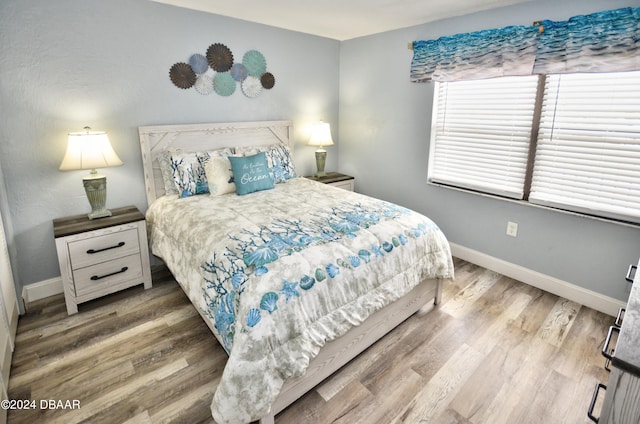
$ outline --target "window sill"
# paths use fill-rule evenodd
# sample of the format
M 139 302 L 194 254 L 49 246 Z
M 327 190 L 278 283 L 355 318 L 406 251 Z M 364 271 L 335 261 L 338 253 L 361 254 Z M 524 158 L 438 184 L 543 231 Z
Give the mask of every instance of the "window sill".
M 605 223 L 615 224 L 635 229 L 640 229 L 640 224 L 611 218 L 601 217 L 584 213 L 557 208 L 528 202 L 523 200 L 514 199 L 497 195 L 485 193 L 469 189 L 457 187 L 445 184 L 432 182 L 427 182 L 427 185 L 456 191 L 469 194 L 516 204 L 522 206 L 531 207 L 539 209 L 593 220 Z

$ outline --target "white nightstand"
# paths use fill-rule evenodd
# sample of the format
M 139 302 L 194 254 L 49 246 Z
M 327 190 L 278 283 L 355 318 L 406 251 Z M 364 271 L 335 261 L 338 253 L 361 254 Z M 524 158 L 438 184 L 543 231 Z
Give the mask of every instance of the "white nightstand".
M 78 313 L 78 304 L 142 283 L 146 290 L 152 286 L 145 220 L 144 215 L 134 206 L 112 209 L 112 217 L 89 220 L 86 214 L 56 219 L 53 222 L 55 240 L 68 315 Z
M 350 191 L 354 191 L 355 180 L 354 177 L 336 172 L 328 172 L 325 176 L 321 177 L 313 176 L 306 176 L 306 178 L 326 184 L 334 186 Z

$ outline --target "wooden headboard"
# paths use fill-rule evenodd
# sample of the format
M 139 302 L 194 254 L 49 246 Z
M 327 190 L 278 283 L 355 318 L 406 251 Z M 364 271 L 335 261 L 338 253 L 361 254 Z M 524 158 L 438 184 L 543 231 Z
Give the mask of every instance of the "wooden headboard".
M 164 185 L 158 159 L 160 154 L 169 149 L 181 149 L 186 152 L 203 151 L 226 147 L 254 146 L 283 143 L 290 147 L 293 153 L 293 142 L 292 138 L 293 130 L 291 121 L 259 121 L 253 122 L 218 123 L 175 125 L 139 126 L 139 132 L 147 201 L 149 206 L 157 198 L 165 195 Z

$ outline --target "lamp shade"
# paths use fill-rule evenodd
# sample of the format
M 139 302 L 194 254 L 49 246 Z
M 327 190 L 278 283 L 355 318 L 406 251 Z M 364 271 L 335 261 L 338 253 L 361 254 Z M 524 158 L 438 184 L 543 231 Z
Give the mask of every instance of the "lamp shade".
M 334 144 L 331 136 L 330 123 L 320 122 L 315 126 L 313 130 L 310 138 L 308 144 L 314 146 L 329 146 Z
M 67 149 L 65 155 L 59 168 L 60 171 L 102 168 L 122 165 L 122 162 L 113 149 L 105 132 L 99 131 L 91 131 L 89 127 L 85 127 L 85 131 L 69 133 Z

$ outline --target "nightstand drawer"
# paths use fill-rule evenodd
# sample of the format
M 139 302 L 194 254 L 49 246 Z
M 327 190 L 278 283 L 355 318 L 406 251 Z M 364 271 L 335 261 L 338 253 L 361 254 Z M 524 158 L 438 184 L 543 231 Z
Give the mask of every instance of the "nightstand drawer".
M 76 241 L 68 243 L 68 246 L 72 269 L 77 269 L 137 253 L 140 249 L 137 229 L 133 228 L 108 234 Z
M 314 181 L 340 188 L 346 190 L 350 191 L 354 191 L 355 187 L 355 181 L 354 177 L 349 175 L 343 174 L 336 172 L 329 172 L 322 176 L 308 176 L 304 177 Z
M 142 283 L 142 263 L 138 254 L 134 254 L 129 256 L 115 260 L 101 263 L 91 266 L 79 269 L 73 271 L 73 277 L 75 284 L 75 294 L 79 297 L 90 293 L 99 292 L 109 293 L 113 292 L 113 287 L 123 282 L 127 282 L 133 279 L 139 279 Z
M 339 182 L 331 183 L 329 185 L 343 189 L 349 191 L 354 191 L 354 179 L 350 179 L 352 180 L 343 181 Z

